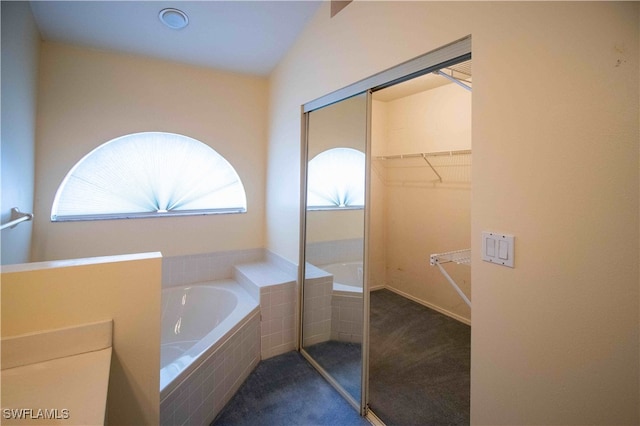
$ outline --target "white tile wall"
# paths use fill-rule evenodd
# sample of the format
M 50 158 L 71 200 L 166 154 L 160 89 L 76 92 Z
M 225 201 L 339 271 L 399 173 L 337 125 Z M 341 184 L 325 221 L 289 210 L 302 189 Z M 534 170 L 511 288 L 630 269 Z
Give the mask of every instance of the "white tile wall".
M 168 287 L 184 285 L 198 282 L 202 282 L 232 278 L 234 265 L 259 261 L 263 259 L 265 255 L 265 249 L 250 249 L 245 250 L 222 252 L 206 253 L 182 256 L 164 257 L 162 266 L 163 272 L 163 287 Z
M 333 282 L 333 278 L 331 275 L 312 278 L 308 275 L 305 281 L 304 302 L 303 334 L 304 338 L 303 345 L 308 346 L 329 340 L 331 337 L 331 331 L 332 309 L 331 303 Z
M 297 337 L 296 332 L 296 317 L 297 297 L 296 276 L 294 272 L 298 268 L 281 264 L 285 259 L 274 261 L 268 257 L 269 261 L 238 265 L 235 269 L 235 278 L 260 304 L 261 318 L 261 354 L 264 359 L 284 353 L 296 348 Z
M 303 339 L 304 346 L 311 345 L 329 340 L 334 340 L 358 343 L 362 343 L 363 325 L 363 301 L 362 294 L 356 294 L 333 291 L 333 276 L 325 271 L 307 263 L 306 268 L 306 274 L 304 300 L 305 305 Z M 333 259 L 334 262 L 347 261 L 346 259 Z
M 298 269 L 298 265 L 293 263 L 278 255 L 268 250 L 267 250 L 265 254 L 265 259 L 270 263 L 277 267 L 286 273 L 292 278 L 297 279 Z
M 262 359 L 266 359 L 295 349 L 296 345 L 295 321 L 296 315 L 296 289 L 295 282 L 275 285 L 260 288 L 260 307 L 262 316 L 261 327 L 261 349 Z
M 230 337 L 213 353 L 208 356 L 195 371 L 190 374 L 175 390 L 161 401 L 160 408 L 160 425 L 209 425 L 215 417 L 232 397 L 260 360 L 260 324 L 259 315 L 255 314 L 235 333 Z
M 362 260 L 364 251 L 363 239 L 348 239 L 346 240 L 340 240 L 320 242 L 311 243 L 307 244 L 306 253 L 306 261 L 314 265 L 323 265 L 341 262 L 347 262 L 351 261 Z
M 363 312 L 363 300 L 362 295 L 358 296 L 337 294 L 333 294 L 332 297 L 331 339 L 345 342 L 362 343 L 364 313 Z

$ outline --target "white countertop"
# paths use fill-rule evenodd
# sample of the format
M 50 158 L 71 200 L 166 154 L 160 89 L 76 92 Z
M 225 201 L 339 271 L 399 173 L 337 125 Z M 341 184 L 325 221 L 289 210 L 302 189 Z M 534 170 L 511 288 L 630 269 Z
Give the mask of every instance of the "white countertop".
M 51 330 L 43 330 L 2 339 L 1 403 L 0 422 L 4 425 L 103 425 L 105 421 L 106 406 L 112 350 L 112 319 L 92 323 L 75 325 L 69 327 Z
M 109 347 L 104 349 L 1 370 L 2 386 L 2 410 L 0 414 L 3 425 L 29 425 L 33 424 L 44 425 L 103 425 L 105 420 L 106 402 L 112 349 Z M 20 414 L 23 418 L 17 419 Z

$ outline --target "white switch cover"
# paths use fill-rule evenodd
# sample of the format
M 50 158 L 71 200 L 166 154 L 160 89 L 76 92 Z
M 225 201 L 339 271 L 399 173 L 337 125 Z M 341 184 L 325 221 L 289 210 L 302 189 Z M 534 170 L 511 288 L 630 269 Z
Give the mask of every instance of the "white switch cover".
M 513 268 L 514 266 L 514 236 L 512 235 L 484 231 L 486 232 L 482 232 L 482 259 L 485 261 Z
M 486 250 L 487 256 L 494 257 L 496 256 L 495 249 L 495 240 L 493 239 L 487 239 L 486 242 Z
M 499 251 L 498 258 L 500 259 L 507 260 L 509 259 L 508 254 L 508 250 L 509 246 L 506 240 L 500 240 L 498 241 L 499 247 Z

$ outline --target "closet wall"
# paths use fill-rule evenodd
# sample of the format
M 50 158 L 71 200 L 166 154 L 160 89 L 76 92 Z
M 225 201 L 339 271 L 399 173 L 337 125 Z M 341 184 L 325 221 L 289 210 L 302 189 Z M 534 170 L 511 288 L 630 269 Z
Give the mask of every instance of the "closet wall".
M 429 254 L 470 248 L 471 154 L 428 158 L 442 177 L 442 183 L 423 158 L 379 159 L 384 156 L 466 150 L 471 150 L 471 93 L 453 84 L 446 85 L 401 98 L 387 100 L 382 91 L 378 97 L 374 93 L 372 137 L 372 205 L 370 239 L 371 288 L 386 287 L 403 295 L 451 315 L 466 322 L 470 322 L 470 309 L 456 293 L 437 268 L 429 265 Z M 470 298 L 471 272 L 468 266 L 449 264 L 444 267 Z

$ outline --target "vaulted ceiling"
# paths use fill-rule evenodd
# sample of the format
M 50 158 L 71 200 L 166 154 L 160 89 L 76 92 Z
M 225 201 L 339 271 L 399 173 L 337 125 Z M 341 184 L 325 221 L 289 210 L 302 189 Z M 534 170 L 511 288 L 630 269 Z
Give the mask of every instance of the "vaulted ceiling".
M 236 72 L 258 75 L 268 75 L 289 49 L 320 5 L 321 1 L 178 1 L 31 1 L 31 9 L 43 39 L 110 51 L 129 53 Z M 176 31 L 167 27 L 159 20 L 159 12 L 165 8 L 177 8 L 187 14 L 189 22 L 187 27 Z

